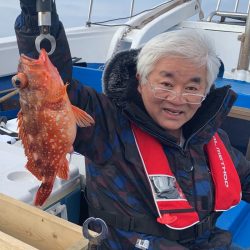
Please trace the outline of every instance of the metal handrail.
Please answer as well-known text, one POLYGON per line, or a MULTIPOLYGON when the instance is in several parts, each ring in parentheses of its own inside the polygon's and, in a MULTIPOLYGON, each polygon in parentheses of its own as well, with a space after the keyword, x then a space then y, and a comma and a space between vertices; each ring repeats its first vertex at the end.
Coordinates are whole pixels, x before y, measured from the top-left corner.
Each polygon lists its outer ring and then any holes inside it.
POLYGON ((135 0, 132 0, 131 2, 130 15, 130 20, 132 18, 134 10, 134 6, 135 0))
POLYGON ((217 3, 215 11, 211 13, 210 14, 207 19, 208 22, 211 22, 213 17, 216 16, 220 16, 221 18, 221 22, 225 22, 225 18, 228 18, 240 20, 246 22, 245 31, 244 33, 239 36, 239 39, 241 43, 240 52, 238 61, 237 70, 243 70, 248 71, 249 69, 250 57, 250 11, 249 13, 250 7, 250 0, 248 1, 246 13, 239 12, 239 8, 240 0, 236 0, 234 5, 234 9, 231 11, 222 11, 222 0, 218 0, 217 3))
MULTIPOLYGON (((86 23, 86 26, 90 27, 91 25, 91 19, 93 6, 94 0, 90 0, 89 3, 88 19, 86 23)), ((134 9, 134 6, 135 0, 131 0, 130 9, 130 19, 133 15, 134 9)))
MULTIPOLYGON (((222 0, 218 0, 217 3, 215 11, 214 11, 208 16, 207 21, 211 22, 213 17, 216 16, 220 16, 221 18, 221 22, 224 22, 226 18, 236 19, 239 20, 246 21, 249 12, 250 6, 250 0, 248 1, 247 10, 246 12, 240 12, 238 11, 239 7, 240 0, 235 0, 234 9, 231 11, 223 11, 221 6, 222 4, 222 0)), ((227 1, 229 0, 225 0, 227 1)))
POLYGON ((90 0, 89 5, 88 19, 86 23, 86 26, 90 27, 91 25, 91 18, 93 6, 93 1, 95 0, 90 0))

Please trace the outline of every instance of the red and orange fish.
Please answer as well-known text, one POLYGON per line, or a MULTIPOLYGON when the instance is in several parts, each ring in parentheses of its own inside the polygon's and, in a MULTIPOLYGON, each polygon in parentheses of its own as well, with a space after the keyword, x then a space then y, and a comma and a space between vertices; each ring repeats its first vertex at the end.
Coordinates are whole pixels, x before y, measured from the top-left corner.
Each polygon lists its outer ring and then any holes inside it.
POLYGON ((65 179, 69 179, 69 164, 66 155, 73 151, 73 143, 75 139, 77 126, 84 127, 93 125, 94 121, 92 117, 82 110, 75 106, 71 105, 66 90, 67 85, 64 84, 57 70, 51 62, 45 50, 42 49, 38 59, 33 59, 21 54, 18 69, 18 73, 12 79, 13 84, 19 89, 20 103, 21 108, 18 117, 19 135, 22 141, 27 161, 26 167, 38 180, 43 181, 37 192, 34 203, 37 206, 42 206, 51 193, 56 176, 65 179))

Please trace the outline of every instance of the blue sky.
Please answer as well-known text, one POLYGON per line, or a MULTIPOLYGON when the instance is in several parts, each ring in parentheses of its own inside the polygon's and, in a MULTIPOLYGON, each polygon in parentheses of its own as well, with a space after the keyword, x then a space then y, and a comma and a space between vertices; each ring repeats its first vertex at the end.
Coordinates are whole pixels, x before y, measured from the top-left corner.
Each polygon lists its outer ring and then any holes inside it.
MULTIPOLYGON (((69 27, 86 25, 89 3, 90 0, 57 0, 57 7, 59 15, 66 28, 69 27)), ((129 14, 131 0, 94 0, 93 9, 92 21, 99 21, 106 20, 112 18, 116 18, 128 16, 129 14)), ((0 37, 14 35, 14 28, 13 28, 16 16, 20 13, 19 0, 0 0, 0 37)), ((135 13, 139 12, 146 8, 151 8, 165 1, 159 0, 136 0, 134 8, 135 8, 135 13)), ((202 0, 202 4, 203 8, 206 13, 210 13, 216 6, 217 0, 202 0)), ((222 4, 226 5, 227 9, 233 8, 233 4, 235 1, 226 0, 222 0, 222 4)))

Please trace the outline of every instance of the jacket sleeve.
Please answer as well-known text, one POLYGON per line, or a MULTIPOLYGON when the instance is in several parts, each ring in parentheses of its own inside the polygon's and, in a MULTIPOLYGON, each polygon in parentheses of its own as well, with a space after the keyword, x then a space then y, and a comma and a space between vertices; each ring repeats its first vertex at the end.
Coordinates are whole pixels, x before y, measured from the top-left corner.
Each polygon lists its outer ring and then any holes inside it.
POLYGON ((116 146, 115 142, 116 136, 117 112, 118 112, 115 106, 109 99, 106 95, 97 92, 93 89, 74 80, 68 87, 68 94, 72 104, 86 111, 95 121, 94 125, 86 128, 82 128, 78 127, 77 134, 74 144, 74 150, 86 156, 90 159, 97 164, 105 164, 110 158, 113 154, 105 153, 105 149, 109 152, 113 152, 116 146))
MULTIPOLYGON (((56 7, 54 3, 51 18, 51 35, 55 37, 56 41, 56 49, 50 57, 51 61, 58 70, 65 84, 66 83, 70 83, 67 90, 71 103, 79 108, 83 109, 93 117, 95 121, 95 125, 87 128, 78 128, 76 139, 74 145, 74 149, 78 152, 97 162, 101 159, 99 148, 105 148, 111 144, 114 128, 113 122, 115 110, 114 107, 107 97, 90 88, 85 86, 72 78, 72 60, 69 46, 63 25, 59 20, 59 18, 56 12, 56 7)), ((35 0, 21 0, 21 13, 17 18, 15 24, 15 30, 19 52, 33 58, 38 58, 38 53, 35 47, 35 38, 39 35, 38 16, 35 10, 35 0)), ((50 45, 42 42, 41 47, 48 49, 50 45)))
POLYGON ((250 161, 246 159, 246 157, 238 150, 231 145, 229 138, 225 131, 221 130, 218 130, 219 134, 231 156, 240 178, 242 189, 242 199, 246 201, 246 202, 250 202, 250 161))
MULTIPOLYGON (((35 10, 35 5, 36 1, 32 0, 25 0, 20 1, 22 11, 20 15, 16 18, 15 25, 15 30, 19 52, 33 58, 38 58, 38 53, 35 47, 35 41, 36 37, 40 34, 38 24, 38 16, 35 10)), ((72 76, 72 60, 69 46, 63 25, 59 20, 56 10, 55 2, 53 0, 53 6, 51 16, 51 27, 50 31, 51 35, 55 37, 56 41, 56 48, 53 54, 49 56, 51 61, 55 65, 59 72, 64 82, 71 82, 72 76)), ((50 48, 50 44, 44 39, 41 43, 41 48, 44 48, 48 51, 50 48)))

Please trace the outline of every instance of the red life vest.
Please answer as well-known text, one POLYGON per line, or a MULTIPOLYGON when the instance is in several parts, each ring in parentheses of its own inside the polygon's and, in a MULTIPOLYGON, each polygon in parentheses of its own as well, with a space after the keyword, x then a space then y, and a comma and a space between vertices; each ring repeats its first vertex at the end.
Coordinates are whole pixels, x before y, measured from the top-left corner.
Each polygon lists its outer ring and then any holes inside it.
MULTIPOLYGON (((158 223, 164 224, 170 228, 175 229, 184 229, 192 226, 200 221, 198 214, 195 210, 189 203, 177 182, 170 168, 167 157, 163 150, 162 145, 152 136, 146 133, 132 123, 132 128, 137 146, 139 152, 146 172, 159 216, 157 219, 158 223)), ((215 211, 222 211, 230 209, 239 203, 241 199, 241 185, 238 175, 231 158, 218 134, 215 134, 208 144, 205 147, 209 160, 211 172, 215 187, 215 211)))

